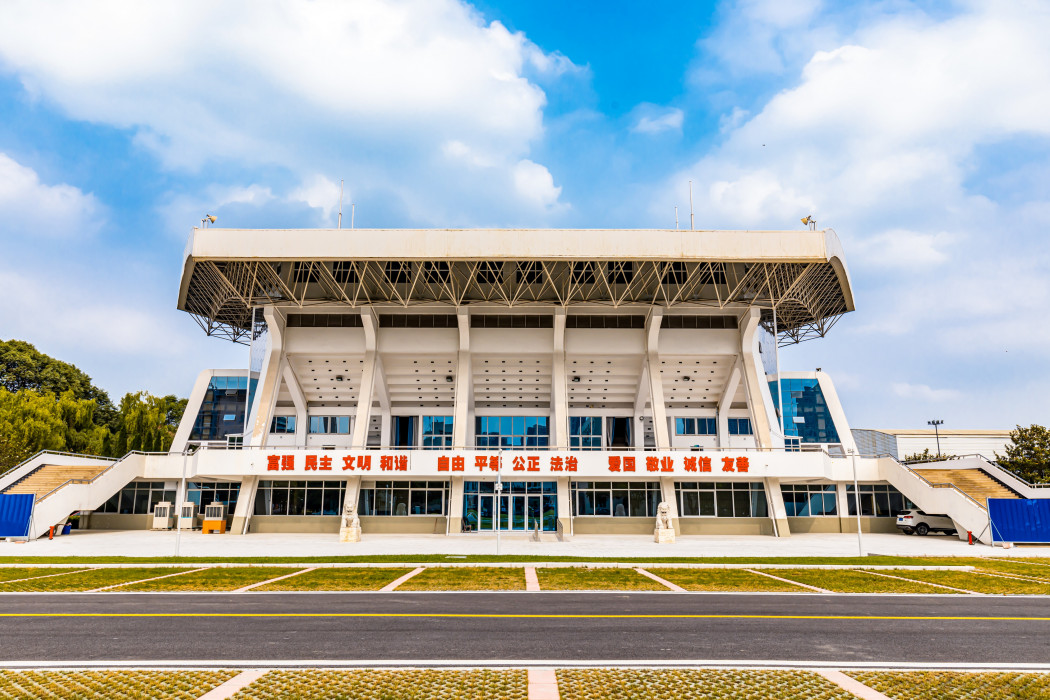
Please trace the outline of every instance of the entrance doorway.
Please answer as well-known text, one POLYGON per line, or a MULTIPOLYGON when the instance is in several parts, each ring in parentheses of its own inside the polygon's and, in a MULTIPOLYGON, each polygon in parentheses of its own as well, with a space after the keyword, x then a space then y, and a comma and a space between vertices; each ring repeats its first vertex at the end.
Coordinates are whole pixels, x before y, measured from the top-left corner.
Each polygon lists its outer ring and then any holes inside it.
POLYGON ((557 527, 557 494, 556 481, 544 482, 503 482, 503 493, 495 493, 495 482, 464 482, 464 525, 473 531, 494 532, 497 527, 502 531, 521 532, 532 531, 538 526, 541 531, 555 531, 557 527))

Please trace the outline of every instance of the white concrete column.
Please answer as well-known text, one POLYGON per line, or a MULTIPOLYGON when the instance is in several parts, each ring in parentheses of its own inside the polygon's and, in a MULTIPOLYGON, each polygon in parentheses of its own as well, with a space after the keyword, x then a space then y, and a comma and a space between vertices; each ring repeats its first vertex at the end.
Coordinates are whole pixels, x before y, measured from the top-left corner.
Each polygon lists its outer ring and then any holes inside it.
POLYGON ((463 476, 451 476, 450 481, 447 526, 447 534, 454 534, 462 531, 464 491, 464 482, 465 480, 463 476))
POLYGON ((473 388, 472 367, 470 349, 470 317, 468 307, 460 307, 457 311, 457 319, 459 334, 459 345, 455 376, 455 396, 453 426, 453 446, 459 448, 470 448, 474 444, 470 441, 471 429, 471 417, 473 405, 473 388))
POLYGON ((658 450, 671 448, 667 417, 660 371, 659 350, 659 333, 662 322, 663 311, 662 307, 653 307, 647 320, 646 333, 647 344, 646 353, 647 373, 652 414, 655 446, 658 450))
POLYGON ((742 371, 742 363, 738 357, 731 370, 717 408, 717 438, 719 447, 723 449, 730 447, 730 437, 728 428, 729 412, 734 397, 740 384, 742 371))
POLYGON ((843 452, 848 454, 849 450, 857 450, 856 444, 851 431, 835 387, 829 375, 821 370, 815 373, 817 379, 826 403, 828 411, 839 437, 843 452))
POLYGON ((776 534, 780 537, 789 537, 791 533, 788 521, 779 479, 773 478, 765 479, 766 488, 767 506, 769 513, 769 517, 774 521, 776 534))
POLYGON ((380 420, 380 447, 388 447, 393 443, 392 434, 392 414, 389 408, 381 411, 380 420))
POLYGON ((359 500, 362 480, 362 476, 349 476, 346 481, 346 488, 344 496, 344 500, 340 512, 340 517, 345 510, 347 504, 353 504, 355 508, 359 508, 359 500))
POLYGON ((353 447, 359 449, 366 447, 369 425, 378 369, 377 335, 378 331, 376 315, 371 308, 365 307, 361 311, 365 337, 365 354, 361 386, 358 398, 353 429, 352 442, 353 447))
POLYGON ((255 447, 263 445, 269 430, 271 418, 281 381, 281 366, 284 359, 283 342, 285 327, 285 317, 272 306, 264 308, 264 317, 267 324, 269 337, 267 355, 256 388, 254 405, 252 406, 248 424, 251 428, 251 435, 248 444, 255 447))
MULTIPOLYGON (((246 476, 241 479, 241 484, 229 534, 239 535, 246 534, 250 523, 250 518, 254 511, 254 506, 259 478, 254 476, 246 476)), ((206 504, 201 504, 202 508, 206 504)))
POLYGON ((681 530, 679 520, 679 512, 677 506, 677 500, 674 485, 674 477, 660 477, 661 493, 661 500, 669 505, 669 515, 676 533, 681 535, 681 530))
POLYGON ((564 346, 566 319, 566 311, 564 307, 555 308, 553 320, 554 340, 552 363, 551 409, 551 425, 550 446, 557 449, 569 449, 569 422, 567 396, 567 380, 565 362, 565 350, 564 346))
POLYGON ((783 442, 761 360, 758 355, 758 347, 761 313, 760 309, 752 307, 745 314, 741 320, 741 358, 743 366, 743 377, 756 445, 761 448, 783 447, 783 442))
POLYGON ((571 537, 573 532, 573 524, 570 481, 570 477, 561 476, 556 478, 557 486, 557 516, 561 524, 563 536, 567 537, 571 537))
POLYGON ((847 487, 853 484, 844 482, 836 482, 836 510, 839 523, 839 528, 840 532, 856 532, 856 516, 849 515, 847 487))

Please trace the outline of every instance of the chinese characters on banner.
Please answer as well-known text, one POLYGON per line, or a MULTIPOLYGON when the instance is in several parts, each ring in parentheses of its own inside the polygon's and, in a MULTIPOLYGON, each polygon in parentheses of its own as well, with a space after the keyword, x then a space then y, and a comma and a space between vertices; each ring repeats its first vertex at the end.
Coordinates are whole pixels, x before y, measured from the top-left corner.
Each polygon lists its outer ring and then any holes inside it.
POLYGON ((265 456, 267 472, 326 472, 334 474, 345 472, 396 472, 423 474, 461 473, 465 475, 493 473, 509 466, 510 472, 555 475, 563 474, 598 475, 612 473, 643 476, 648 475, 675 474, 683 476, 691 474, 751 474, 753 469, 748 456, 732 456, 655 453, 616 454, 602 453, 561 454, 554 452, 531 453, 527 452, 485 453, 438 453, 430 451, 413 454, 411 460, 407 452, 387 454, 381 452, 346 454, 334 452, 330 453, 269 454, 265 456))

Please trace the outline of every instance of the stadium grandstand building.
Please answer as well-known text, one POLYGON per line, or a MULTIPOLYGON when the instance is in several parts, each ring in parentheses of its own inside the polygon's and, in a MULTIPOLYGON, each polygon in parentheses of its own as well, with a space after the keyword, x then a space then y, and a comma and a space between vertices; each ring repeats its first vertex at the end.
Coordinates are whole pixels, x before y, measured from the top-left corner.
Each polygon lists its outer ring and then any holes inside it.
MULTIPOLYGON (((2 478, 0 489, 37 493, 33 536, 79 511, 83 527, 103 529, 149 528, 156 502, 225 503, 229 533, 338 531, 344 506, 356 505, 364 533, 417 533, 471 536, 495 530, 618 535, 652 533, 658 505, 666 502, 679 535, 752 534, 785 537, 794 532, 846 532, 864 530, 894 531, 894 513, 914 503, 956 519, 961 533, 980 530, 988 518, 979 495, 939 487, 891 456, 859 451, 831 379, 825 372, 778 372, 777 347, 823 336, 854 304, 842 248, 834 231, 526 230, 244 230, 195 228, 186 251, 178 303, 209 334, 248 345, 245 368, 201 372, 169 454, 131 454, 119 460, 41 454, 2 478)), ((952 464, 1003 481, 989 464, 974 458, 952 464)))

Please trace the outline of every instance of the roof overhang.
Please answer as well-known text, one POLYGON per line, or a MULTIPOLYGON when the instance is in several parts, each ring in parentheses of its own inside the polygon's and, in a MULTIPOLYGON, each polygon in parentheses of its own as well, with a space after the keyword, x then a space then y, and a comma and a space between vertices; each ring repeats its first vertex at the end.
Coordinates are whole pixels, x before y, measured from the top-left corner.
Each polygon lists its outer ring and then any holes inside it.
POLYGON ((792 343, 825 333, 840 315, 854 309, 849 277, 838 237, 833 230, 752 231, 625 229, 194 229, 186 250, 178 306, 193 315, 207 332, 240 341, 249 330, 252 307, 268 305, 303 307, 323 305, 390 306, 489 304, 515 306, 600 304, 616 307, 644 306, 738 308, 757 305, 766 310, 764 321, 771 329, 774 306, 782 339, 792 343))

